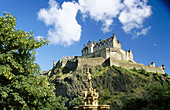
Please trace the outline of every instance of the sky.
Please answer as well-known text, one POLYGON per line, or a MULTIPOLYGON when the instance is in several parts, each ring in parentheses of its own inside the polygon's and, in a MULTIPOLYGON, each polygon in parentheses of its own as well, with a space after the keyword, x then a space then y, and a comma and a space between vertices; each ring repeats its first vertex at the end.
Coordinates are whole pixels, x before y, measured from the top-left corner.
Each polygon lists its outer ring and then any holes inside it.
POLYGON ((16 29, 21 29, 28 32, 32 30, 36 39, 43 37, 48 39, 51 43, 47 46, 42 47, 37 50, 36 61, 40 66, 42 71, 51 69, 53 65, 53 61, 58 61, 64 56, 81 56, 81 50, 85 44, 86 45, 88 41, 99 41, 99 39, 105 39, 111 37, 114 33, 122 45, 122 49, 126 51, 130 49, 132 50, 134 56, 134 60, 138 63, 142 63, 150 66, 151 62, 155 62, 156 66, 161 66, 163 63, 165 66, 165 72, 170 75, 170 11, 170 6, 168 0, 1 0, 0 5, 0 16, 3 16, 3 12, 8 12, 12 14, 17 17, 16 23, 17 21, 16 29))

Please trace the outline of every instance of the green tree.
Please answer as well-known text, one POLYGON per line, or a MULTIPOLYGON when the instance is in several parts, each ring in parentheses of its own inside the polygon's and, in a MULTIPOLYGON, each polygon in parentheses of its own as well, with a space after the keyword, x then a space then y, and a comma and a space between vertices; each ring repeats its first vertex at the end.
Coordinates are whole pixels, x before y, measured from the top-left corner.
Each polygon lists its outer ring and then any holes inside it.
POLYGON ((145 109, 150 110, 168 110, 170 107, 170 85, 168 84, 164 84, 166 85, 161 86, 163 85, 155 86, 157 85, 152 85, 148 87, 147 86, 146 92, 147 90, 147 94, 144 97, 140 98, 135 98, 137 97, 129 99, 125 105, 124 104, 123 110, 141 110, 145 109))
POLYGON ((69 102, 69 109, 73 109, 73 107, 78 107, 76 106, 83 105, 84 104, 83 97, 79 96, 78 97, 73 99, 73 100, 69 102))
POLYGON ((5 12, 3 17, 0 17, 0 107, 5 110, 8 109, 42 109, 55 109, 60 104, 56 101, 63 100, 62 97, 60 97, 56 98, 54 91, 55 87, 54 86, 49 84, 48 79, 47 77, 40 75, 39 74, 40 70, 39 65, 34 62, 36 53, 35 50, 43 46, 48 44, 48 41, 46 39, 42 39, 38 40, 34 39, 33 34, 32 32, 26 32, 21 30, 17 30, 15 29, 16 23, 16 19, 13 15, 5 12))

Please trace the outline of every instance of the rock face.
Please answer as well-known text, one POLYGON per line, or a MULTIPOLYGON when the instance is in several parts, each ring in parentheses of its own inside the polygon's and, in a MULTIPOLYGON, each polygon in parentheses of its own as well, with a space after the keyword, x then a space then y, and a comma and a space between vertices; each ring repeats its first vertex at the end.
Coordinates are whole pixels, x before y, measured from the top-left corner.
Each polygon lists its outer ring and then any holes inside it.
MULTIPOLYGON (((149 85, 152 84, 158 85, 159 84, 163 85, 165 83, 169 83, 170 79, 170 77, 162 74, 154 73, 149 73, 143 70, 143 73, 142 70, 138 72, 135 68, 132 70, 128 70, 120 67, 112 66, 107 66, 105 67, 101 66, 97 66, 89 69, 93 76, 93 88, 97 90, 98 93, 99 91, 99 104, 110 104, 112 109, 116 110, 120 110, 123 105, 128 97, 136 96, 137 97, 142 97, 144 92, 145 92, 144 87, 149 85)), ((56 94, 57 96, 61 95, 65 97, 69 98, 69 101, 66 105, 69 106, 69 103, 70 102, 74 99, 79 97, 83 97, 83 91, 88 87, 88 83, 86 71, 86 66, 81 72, 79 71, 73 71, 75 72, 64 70, 61 66, 59 67, 51 69, 51 73, 49 77, 50 82, 55 84, 56 90, 56 94)))

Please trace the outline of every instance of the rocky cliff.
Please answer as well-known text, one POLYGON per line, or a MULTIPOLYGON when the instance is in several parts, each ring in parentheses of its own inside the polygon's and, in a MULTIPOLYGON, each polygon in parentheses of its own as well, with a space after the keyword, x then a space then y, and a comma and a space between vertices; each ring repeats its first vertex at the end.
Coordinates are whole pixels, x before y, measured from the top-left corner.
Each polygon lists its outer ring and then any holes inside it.
MULTIPOLYGON (((99 104, 110 104, 112 109, 116 110, 120 110, 123 105, 126 101, 127 98, 132 97, 142 97, 145 92, 144 86, 145 87, 152 84, 157 85, 163 85, 164 83, 168 83, 170 82, 170 78, 169 76, 157 73, 151 73, 147 72, 143 69, 137 71, 135 68, 130 70, 125 69, 120 67, 112 66, 103 67, 101 66, 95 66, 97 67, 90 68, 90 71, 93 75, 93 88, 97 89, 99 93, 99 104)), ((83 96, 83 92, 88 86, 86 70, 87 66, 81 71, 70 71, 66 70, 61 67, 51 69, 51 75, 50 73, 49 78, 50 82, 55 84, 56 90, 56 94, 57 96, 61 95, 64 97, 70 98, 66 105, 69 106, 73 106, 75 101, 80 99, 82 101, 83 96)))

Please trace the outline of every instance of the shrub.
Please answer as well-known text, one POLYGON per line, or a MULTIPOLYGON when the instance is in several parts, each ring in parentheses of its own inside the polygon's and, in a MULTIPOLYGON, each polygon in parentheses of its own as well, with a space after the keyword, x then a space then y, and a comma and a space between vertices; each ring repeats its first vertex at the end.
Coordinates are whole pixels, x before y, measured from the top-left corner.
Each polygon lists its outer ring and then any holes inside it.
POLYGON ((168 76, 167 72, 166 74, 165 72, 165 76, 168 76))
POLYGON ((107 89, 106 88, 103 92, 102 90, 99 98, 99 102, 102 104, 106 104, 107 101, 112 98, 110 91, 107 89))
POLYGON ((156 75, 158 75, 158 72, 156 72, 156 75))
POLYGON ((158 75, 156 75, 155 78, 157 80, 159 80, 158 75))
POLYGON ((137 72, 137 69, 134 67, 132 70, 132 71, 137 72))
POLYGON ((144 74, 146 74, 146 70, 142 68, 141 67, 140 74, 146 75, 144 74))
POLYGON ((84 98, 80 96, 76 98, 75 98, 71 101, 69 103, 69 109, 73 109, 72 108, 77 106, 82 105, 84 104, 83 99, 84 98))
POLYGON ((144 97, 133 97, 127 100, 122 108, 122 110, 168 110, 170 107, 169 101, 170 95, 170 93, 168 92, 170 89, 170 85, 168 84, 163 86, 159 85, 153 85, 149 86, 145 89, 146 91, 146 95, 145 93, 144 97))
POLYGON ((147 71, 146 76, 150 76, 150 72, 148 72, 147 71))

